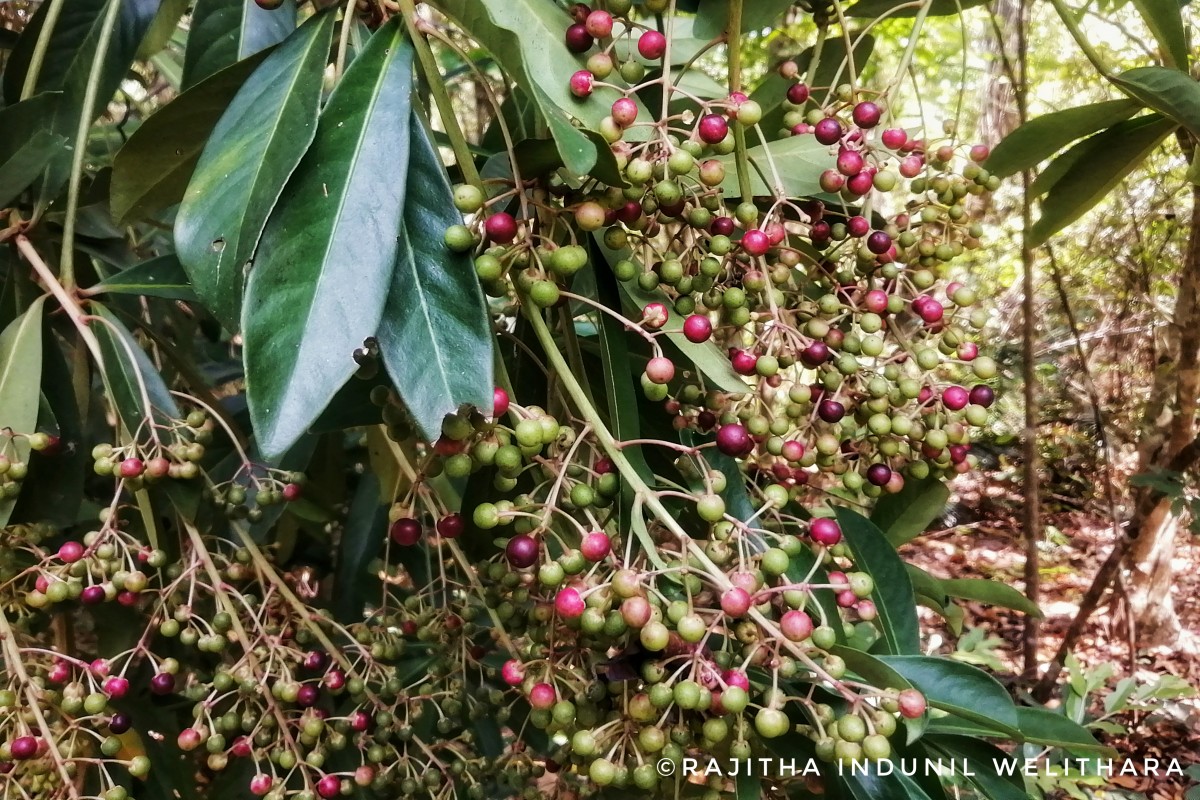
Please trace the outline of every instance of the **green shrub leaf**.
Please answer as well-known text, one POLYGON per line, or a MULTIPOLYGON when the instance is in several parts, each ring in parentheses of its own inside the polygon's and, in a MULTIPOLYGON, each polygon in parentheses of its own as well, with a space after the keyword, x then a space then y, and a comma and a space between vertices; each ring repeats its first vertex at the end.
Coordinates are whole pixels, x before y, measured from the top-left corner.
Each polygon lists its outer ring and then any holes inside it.
POLYGON ((200 157, 178 213, 174 229, 178 254, 198 295, 219 320, 232 331, 238 327, 245 268, 254 253, 265 224, 285 185, 313 140, 335 16, 326 12, 310 19, 264 60, 238 91, 217 124, 200 157))
POLYGON ((1128 119, 1144 107, 1144 103, 1128 98, 1089 104, 1041 115, 1027 122, 1005 137, 992 151, 984 166, 993 174, 1003 178, 1033 168, 1073 142, 1128 119))
MULTIPOLYGON (((35 300, 24 313, 11 322, 0 335, 0 431, 9 430, 18 434, 33 434, 37 427, 41 394, 43 297, 35 300)), ((11 438, 8 434, 0 433, 0 451, 19 461, 26 461, 31 450, 25 438, 11 438)), ((7 524, 17 498, 0 499, 0 527, 7 524)))
POLYGON ((951 597, 961 598, 1019 611, 1038 618, 1043 616, 1041 609, 1021 592, 1009 585, 996 580, 967 578, 965 579, 942 579, 938 581, 945 593, 951 597))
POLYGON ((422 121, 415 114, 410 124, 410 153, 407 200, 394 259, 394 266, 378 340, 384 364, 423 435, 431 442, 440 436, 442 419, 465 405, 476 407, 485 416, 492 414, 494 357, 490 319, 469 256, 449 252, 444 243, 444 230, 462 220, 455 208, 445 171, 422 121))
POLYGON ((1200 83, 1184 72, 1166 67, 1150 66, 1129 70, 1113 78, 1114 82, 1143 103, 1189 129, 1194 134, 1200 137, 1200 83))
POLYGON ((178 406, 156 367, 130 332, 113 312, 99 303, 94 303, 93 312, 105 322, 93 326, 104 361, 104 374, 116 412, 129 435, 143 442, 148 436, 147 427, 151 422, 167 423, 180 417, 178 406))
POLYGON ((982 670, 947 658, 910 655, 897 656, 880 656, 880 660, 910 681, 914 687, 924 694, 929 705, 1008 736, 1016 735, 1020 726, 1017 708, 1003 686, 982 670))
POLYGON ((397 20, 376 33, 365 51, 352 63, 328 101, 312 144, 288 182, 267 225, 247 283, 243 317, 247 397, 252 422, 261 449, 268 458, 277 458, 304 434, 358 367, 352 356, 378 328, 399 247, 396 235, 405 204, 405 184, 394 177, 406 164, 412 78, 412 49, 403 37, 397 20))
POLYGON ((886 651, 893 655, 918 653, 920 648, 919 630, 916 612, 915 594, 904 564, 884 535, 868 518, 840 506, 835 512, 845 540, 851 550, 856 568, 870 575, 875 583, 874 597, 878 613, 877 624, 882 633, 882 643, 886 651))
POLYGON ((876 504, 871 515, 871 521, 876 524, 894 546, 898 546, 922 534, 945 508, 950 492, 944 482, 934 477, 929 477, 921 480, 908 480, 900 493, 883 495, 876 504))
POLYGON ((122 294, 165 298, 194 302, 196 298, 181 264, 174 255, 164 255, 142 262, 119 272, 92 286, 88 291, 88 295, 107 294, 122 294))
POLYGON ((190 88, 222 69, 285 40, 295 28, 297 22, 295 0, 287 0, 280 8, 270 11, 260 8, 254 0, 197 0, 193 9, 184 61, 183 89, 190 88))
MULTIPOLYGON (((834 162, 827 146, 822 145, 812 136, 797 136, 748 148, 747 153, 751 174, 751 189, 757 197, 773 195, 778 187, 788 198, 807 197, 821 192, 819 180, 821 173, 833 166, 834 162)), ((734 156, 730 155, 717 159, 724 163, 726 170, 721 189, 730 197, 741 196, 734 156)))

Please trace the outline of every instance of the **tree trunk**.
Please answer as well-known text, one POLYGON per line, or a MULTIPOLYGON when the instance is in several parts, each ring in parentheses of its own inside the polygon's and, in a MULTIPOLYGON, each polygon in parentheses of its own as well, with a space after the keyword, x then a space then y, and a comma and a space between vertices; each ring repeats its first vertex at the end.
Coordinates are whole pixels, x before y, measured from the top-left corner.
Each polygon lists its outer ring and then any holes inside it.
MULTIPOLYGON (((1175 640, 1180 628, 1170 591, 1174 581, 1172 558, 1179 522, 1178 515, 1172 513, 1170 499, 1164 497, 1141 525, 1141 533, 1129 551, 1127 563, 1130 568, 1130 602, 1136 622, 1138 642, 1144 646, 1165 644, 1175 640)), ((1191 217, 1187 250, 1181 267, 1179 291, 1174 314, 1179 346, 1176 374, 1176 412, 1172 421, 1168 439, 1156 458, 1142 460, 1142 471, 1149 471, 1167 464, 1195 438, 1197 402, 1200 397, 1200 187, 1193 187, 1191 217)))

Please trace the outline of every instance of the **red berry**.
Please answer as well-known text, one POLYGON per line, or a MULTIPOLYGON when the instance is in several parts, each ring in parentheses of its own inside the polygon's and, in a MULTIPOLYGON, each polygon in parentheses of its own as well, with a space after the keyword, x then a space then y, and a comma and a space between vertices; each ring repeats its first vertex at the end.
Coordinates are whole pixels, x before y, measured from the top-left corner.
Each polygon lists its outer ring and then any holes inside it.
POLYGON ((643 33, 638 40, 638 50, 642 57, 652 61, 660 59, 664 55, 667 43, 664 35, 658 31, 650 30, 643 33))
POLYGON ((873 102, 865 101, 857 104, 852 111, 852 117, 856 125, 862 128, 871 128, 877 125, 881 118, 882 112, 879 106, 873 102))
POLYGON ((320 698, 320 691, 318 687, 312 684, 305 684, 300 686, 297 693, 296 704, 302 708, 309 708, 316 704, 320 698))
POLYGON ((918 156, 907 156, 900 160, 899 171, 902 176, 906 178, 912 178, 917 176, 921 171, 924 165, 923 159, 918 156))
POLYGON ((532 537, 526 534, 520 534, 511 538, 506 547, 506 557, 510 564, 517 568, 528 568, 538 561, 539 547, 537 541, 532 537))
POLYGON ((81 602, 86 605, 95 605, 103 602, 106 598, 106 593, 102 586, 93 585, 84 588, 81 593, 80 598, 81 602))
POLYGON ((462 516, 457 513, 451 513, 441 518, 436 524, 437 533, 442 537, 448 539, 454 539, 460 537, 465 528, 465 523, 462 516))
POLYGON ((959 386, 950 386, 945 389, 942 394, 942 401, 944 406, 948 409, 954 411, 960 410, 968 404, 969 400, 969 394, 967 390, 959 386))
POLYGON ((902 129, 894 129, 888 129, 883 131, 880 138, 883 145, 887 148, 893 150, 898 150, 905 145, 908 140, 907 132, 902 129))
POLYGON ((914 689, 906 689, 901 691, 898 698, 900 714, 907 719, 916 719, 923 715, 926 709, 926 701, 924 695, 914 689))
POLYGON ((831 355, 829 347, 824 342, 818 341, 814 341, 801 352, 801 360, 807 366, 811 368, 819 366, 827 361, 831 355))
POLYGON ((872 464, 868 469, 866 475, 868 482, 876 486, 882 487, 887 485, 892 476, 892 470, 884 464, 872 464))
POLYGON ((22 736, 12 741, 10 745, 10 751, 14 760, 26 760, 32 758, 37 754, 38 748, 38 740, 32 736, 22 736))
POLYGON ((830 118, 824 118, 815 125, 814 130, 814 135, 818 142, 827 145, 831 145, 840 140, 843 134, 843 130, 841 125, 836 119, 830 118))
POLYGON ((710 222, 709 230, 711 234, 716 235, 728 236, 732 235, 735 229, 735 224, 733 218, 722 216, 718 216, 710 222))
POLYGON ((402 546, 413 546, 420 540, 422 533, 422 527, 416 519, 410 518, 399 518, 390 526, 389 535, 393 542, 402 546))
POLYGON ((787 100, 794 105, 800 105, 806 102, 810 96, 810 91, 808 86, 803 83, 797 83, 790 86, 787 91, 787 100))
POLYGON ((595 562, 599 561, 606 557, 611 550, 611 541, 609 536, 602 532, 599 531, 590 533, 583 539, 580 549, 582 554, 588 561, 595 562))
POLYGON ((281 492, 282 498, 287 502, 294 502, 300 499, 303 493, 303 489, 301 485, 297 483, 288 483, 283 488, 281 492))
POLYGON ((499 418, 503 416, 508 412, 510 404, 510 399, 506 390, 500 387, 494 387, 493 410, 493 418, 499 418))
POLYGON ((724 454, 731 457, 739 457, 749 452, 753 445, 750 435, 744 426, 737 423, 721 426, 716 435, 717 448, 724 454))
POLYGON ((251 778, 249 786, 250 792, 257 796, 262 796, 267 794, 273 786, 273 780, 271 776, 264 774, 257 774, 251 778))
POLYGON ((816 518, 811 521, 809 531, 811 538, 820 545, 833 546, 840 542, 842 538, 842 533, 839 525, 835 520, 828 518, 816 518))
POLYGON ((331 775, 326 775, 317 782, 316 786, 317 794, 321 797, 330 800, 340 794, 341 786, 341 781, 337 776, 331 775))
POLYGON ((757 229, 752 229, 745 232, 741 241, 742 248, 750 255, 756 257, 764 255, 768 250, 770 246, 770 240, 766 233, 757 229))
POLYGON ((753 353, 744 350, 739 350, 731 357, 731 365, 736 373, 743 375, 755 375, 758 359, 753 353))
POLYGON ((846 189, 853 195, 857 197, 863 196, 870 192, 873 186, 873 171, 865 168, 864 170, 848 178, 846 184, 846 189))
POLYGON ((867 247, 873 254, 880 255, 887 253, 892 246, 892 239, 886 232, 880 231, 875 231, 868 236, 867 241, 867 247))
POLYGON ((843 149, 839 153, 836 160, 836 166, 839 173, 846 176, 855 176, 862 172, 865 164, 865 160, 860 152, 856 150, 843 149))
POLYGON ((568 49, 573 53, 583 53, 588 51, 593 46, 594 40, 584 23, 577 23, 568 27, 565 33, 565 43, 568 49))
POLYGON ((129 687, 129 681, 123 677, 117 676, 113 676, 106 678, 103 684, 103 690, 110 698, 119 699, 125 696, 129 687))
POLYGON ((176 683, 176 679, 174 675, 169 673, 158 673, 153 676, 150 685, 150 689, 153 694, 160 695, 166 695, 172 693, 175 689, 176 683))
POLYGON ((990 150, 986 145, 978 144, 971 147, 969 153, 969 157, 973 162, 980 163, 986 161, 990 154, 990 150))
POLYGON ((686 318, 683 325, 683 333, 688 340, 694 343, 702 343, 708 340, 712 333, 712 326, 711 322, 707 316, 700 314, 693 314, 686 318))
POLYGON ((488 217, 485 223, 485 232, 489 240, 495 243, 504 244, 512 242, 515 238, 517 233, 517 224, 512 215, 506 212, 500 211, 488 217))
POLYGON ((732 669, 724 670, 721 677, 727 687, 737 687, 748 691, 750 688, 750 683, 747 674, 740 670, 732 669))
POLYGON ((888 295, 882 290, 875 289, 867 292, 864 300, 864 304, 868 311, 877 314, 882 314, 886 312, 888 307, 888 295))
POLYGON ((843 404, 834 400, 823 400, 818 406, 818 416, 824 421, 830 423, 835 423, 844 418, 846 412, 843 404))
POLYGON ((986 385, 980 384, 973 387, 969 394, 969 403, 984 407, 989 407, 993 404, 995 397, 994 389, 986 385))
POLYGON ((83 556, 85 550, 82 544, 75 541, 67 541, 60 546, 58 553, 58 557, 65 563, 74 563, 80 560, 83 556))
POLYGON ((712 145, 722 142, 728 134, 728 123, 723 116, 716 114, 708 114, 701 118, 697 129, 699 137, 703 142, 712 145))
POLYGON ((145 468, 144 464, 140 459, 134 458, 128 458, 120 462, 119 469, 119 476, 126 479, 139 477, 143 473, 145 468))
POLYGON ((559 590, 555 597, 555 608, 558 614, 567 619, 574 619, 582 615, 586 607, 585 601, 576 589, 568 587, 559 590))
POLYGON ((592 93, 594 77, 590 71, 586 70, 579 70, 572 74, 569 83, 570 90, 574 96, 581 98, 587 97, 592 93))

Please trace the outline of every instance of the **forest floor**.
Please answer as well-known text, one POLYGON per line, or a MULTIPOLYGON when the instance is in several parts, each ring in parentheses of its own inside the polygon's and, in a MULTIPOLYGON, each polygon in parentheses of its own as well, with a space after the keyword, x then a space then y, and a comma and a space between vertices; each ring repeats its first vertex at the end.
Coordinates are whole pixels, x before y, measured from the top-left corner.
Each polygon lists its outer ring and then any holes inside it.
MULTIPOLYGON (((1181 537, 1175 554, 1180 566, 1172 597, 1183 631, 1177 641, 1162 647, 1131 647, 1126 606, 1121 595, 1110 592, 1094 613, 1074 652, 1084 670, 1110 664, 1113 675, 1107 682, 1109 691, 1120 679, 1133 675, 1139 686, 1172 674, 1200 690, 1200 537, 1181 537)), ((1023 568, 1019 495, 1001 481, 967 484, 958 482, 954 508, 963 523, 927 534, 901 549, 906 559, 939 577, 979 577, 997 579, 1021 588, 1023 568)), ((1115 537, 1110 521, 1085 511, 1065 510, 1045 515, 1046 534, 1042 543, 1041 604, 1043 614, 1039 663, 1048 664, 1115 537)), ((1200 763, 1200 697, 1183 697, 1160 702, 1154 709, 1124 712, 1109 720, 1127 728, 1127 733, 1100 733, 1101 740, 1115 748, 1121 758, 1140 765, 1151 759, 1177 759, 1184 769, 1200 763)), ((1023 614, 964 600, 963 634, 957 646, 941 618, 921 608, 934 651, 946 653, 960 650, 958 657, 989 669, 1006 683, 1013 684, 1022 670, 1023 614)), ((1159 800, 1183 798, 1191 780, 1158 776, 1114 777, 1106 789, 1085 792, 1093 797, 1143 797, 1159 800)), ((1104 689, 1090 704, 1095 717, 1103 714, 1104 689)))

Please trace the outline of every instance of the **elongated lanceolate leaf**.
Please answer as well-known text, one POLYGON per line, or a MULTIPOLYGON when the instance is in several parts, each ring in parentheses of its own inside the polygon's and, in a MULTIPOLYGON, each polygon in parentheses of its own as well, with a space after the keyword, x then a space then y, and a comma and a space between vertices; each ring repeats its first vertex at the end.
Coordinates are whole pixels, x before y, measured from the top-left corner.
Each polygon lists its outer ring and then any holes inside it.
POLYGON ((1122 73, 1113 79, 1115 83, 1138 100, 1189 129, 1194 134, 1200 137, 1200 83, 1185 72, 1165 67, 1149 66, 1132 69, 1122 73))
POLYGON ((63 136, 45 131, 38 131, 7 161, 0 164, 0 208, 4 207, 35 181, 42 171, 56 155, 60 154, 67 140, 63 136))
MULTIPOLYGON (((821 192, 819 180, 821 173, 833 167, 835 160, 828 146, 822 145, 812 136, 796 136, 748 148, 746 157, 750 163, 750 177, 751 189, 756 197, 772 196, 778 188, 786 197, 793 198, 808 196, 821 192)), ((721 186, 727 196, 741 196, 734 155, 718 158, 725 165, 725 178, 721 186)))
POLYGON ((911 655, 899 656, 888 655, 878 658, 912 683, 914 687, 923 693, 931 706, 948 712, 969 721, 981 724, 1005 734, 1016 735, 1019 725, 1017 707, 1002 685, 984 671, 948 658, 911 655))
POLYGON ((308 430, 357 367, 352 353, 376 333, 401 243, 397 239, 405 203, 405 184, 412 85, 412 48, 403 37, 399 17, 377 32, 340 81, 323 112, 314 141, 288 183, 267 226, 248 281, 242 319, 249 411, 260 449, 270 459, 281 455, 308 430))
POLYGON ((897 546, 921 535, 944 509, 950 493, 944 482, 939 479, 931 477, 923 480, 908 480, 900 493, 883 495, 877 502, 871 514, 871 520, 885 535, 891 544, 897 546))
MULTIPOLYGON (((45 298, 39 298, 20 316, 11 322, 0 335, 0 431, 7 429, 18 434, 34 433, 38 421, 42 360, 42 311, 45 298)), ((30 451, 27 440, 0 433, 0 452, 11 461, 26 461, 30 451)), ((0 528, 7 523, 17 499, 0 500, 0 528)))
POLYGON ((444 230, 462 221, 453 205, 451 190, 443 168, 423 123, 415 114, 412 123, 407 198, 393 275, 378 339, 384 364, 423 435, 431 441, 439 436, 444 415, 456 412, 462 404, 474 406, 487 417, 493 412, 493 342, 489 314, 468 256, 449 253, 443 241, 444 230))
POLYGON ((1123 97, 1122 99, 1084 105, 1042 115, 1027 122, 1008 135, 994 149, 984 165, 991 173, 1003 178, 1034 167, 1074 141, 1116 124, 1132 116, 1145 106, 1138 101, 1123 97))
POLYGON ((1179 0, 1132 0, 1134 4, 1159 44, 1165 65, 1187 72, 1189 66, 1188 43, 1179 0))
POLYGON ((159 212, 181 201, 210 135, 240 88, 267 54, 264 50, 210 76, 177 97, 143 122, 117 153, 110 182, 110 204, 113 217, 120 222, 159 212))
POLYGON ((95 302, 91 310, 104 321, 92 326, 100 345, 108 388, 118 414, 128 433, 142 441, 146 440, 151 419, 161 424, 180 417, 180 411, 156 367, 130 332, 112 311, 95 302))
POLYGON ((179 261, 174 255, 165 255, 142 262, 119 272, 89 288, 89 294, 121 294, 164 298, 188 301, 195 301, 195 295, 179 261))
POLYGON ((874 598, 879 613, 877 621, 881 630, 886 652, 894 655, 918 653, 920 649, 920 642, 914 590, 904 564, 884 535, 870 520, 845 508, 837 508, 836 513, 845 541, 851 550, 856 567, 870 575, 875 583, 874 598))
POLYGON ((287 0, 280 8, 270 11, 263 9, 253 0, 197 0, 193 9, 184 62, 183 87, 187 89, 226 67, 285 40, 295 28, 297 21, 295 0, 287 0))
POLYGON ((230 331, 238 327, 245 269, 254 252, 267 219, 287 181, 314 138, 324 75, 335 15, 323 13, 307 21, 258 67, 237 93, 213 131, 201 155, 180 208, 174 228, 178 254, 199 297, 230 331))

